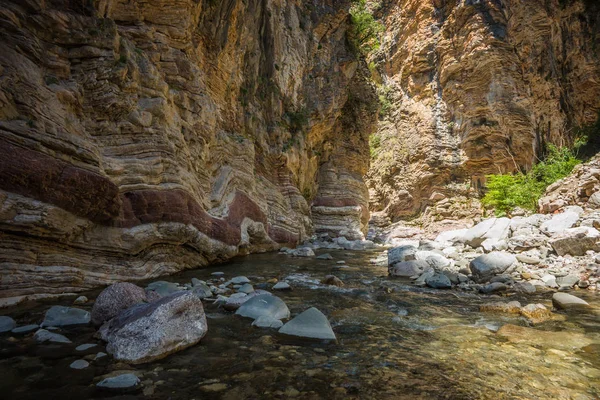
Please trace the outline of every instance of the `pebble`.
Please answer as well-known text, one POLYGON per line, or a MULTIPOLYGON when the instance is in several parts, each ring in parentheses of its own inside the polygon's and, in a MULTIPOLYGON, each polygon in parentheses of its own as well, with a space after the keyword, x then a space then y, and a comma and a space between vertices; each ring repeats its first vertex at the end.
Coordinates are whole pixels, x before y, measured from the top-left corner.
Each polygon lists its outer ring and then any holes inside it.
POLYGON ((291 290, 291 286, 288 283, 284 282, 278 282, 271 288, 274 290, 291 290))
POLYGON ((249 283, 250 281, 247 277, 243 276, 236 276, 230 280, 231 283, 236 284, 242 284, 249 283))
POLYGON ((89 301, 87 297, 85 296, 80 296, 76 298, 73 303, 74 304, 78 305, 85 304, 89 301))

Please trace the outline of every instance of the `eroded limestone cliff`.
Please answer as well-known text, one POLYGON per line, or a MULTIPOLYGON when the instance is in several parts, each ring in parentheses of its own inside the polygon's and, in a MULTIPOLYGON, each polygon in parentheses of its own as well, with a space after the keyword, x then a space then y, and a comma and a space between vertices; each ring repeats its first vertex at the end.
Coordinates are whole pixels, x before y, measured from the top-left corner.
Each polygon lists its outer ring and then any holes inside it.
POLYGON ((478 191, 484 183, 486 174, 511 172, 530 168, 547 143, 562 144, 570 142, 574 128, 595 122, 600 108, 600 77, 599 36, 600 8, 595 1, 565 0, 395 0, 382 2, 374 12, 386 27, 380 50, 373 56, 382 84, 380 91, 387 110, 372 141, 373 162, 368 177, 372 210, 381 212, 393 220, 414 215, 431 205, 441 219, 468 208, 469 191, 478 191), (446 198, 458 198, 462 203, 452 208, 446 198), (444 201, 443 207, 434 207, 439 200, 444 201))
POLYGON ((368 137, 376 123, 375 93, 363 66, 347 45, 349 1, 241 0, 159 0, 151 1, 1 0, 0 13, 0 298, 72 292, 115 281, 142 279, 224 260, 237 254, 274 249, 283 244, 294 244, 316 231, 360 237, 368 222, 368 191, 362 179, 369 166, 368 137))

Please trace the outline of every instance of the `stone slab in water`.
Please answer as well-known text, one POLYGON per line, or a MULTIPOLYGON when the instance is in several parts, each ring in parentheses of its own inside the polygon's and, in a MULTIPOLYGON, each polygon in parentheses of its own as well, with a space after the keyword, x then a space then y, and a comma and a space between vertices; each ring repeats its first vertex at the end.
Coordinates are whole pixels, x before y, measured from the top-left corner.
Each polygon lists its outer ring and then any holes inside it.
POLYGON ((21 334, 21 335, 29 333, 38 329, 40 325, 34 324, 29 324, 31 325, 26 325, 15 328, 11 331, 11 333, 16 334, 21 334))
POLYGON ((242 284, 249 283, 250 281, 247 277, 243 276, 236 276, 230 280, 231 283, 236 284, 242 284))
POLYGON ((97 344, 91 344, 87 343, 89 344, 84 344, 77 346, 75 350, 78 351, 85 351, 92 348, 97 346, 97 344))
POLYGON ((330 340, 336 340, 336 337, 326 316, 316 308, 312 307, 297 316, 283 326, 279 331, 279 333, 287 335, 294 336, 317 339, 330 340))
POLYGON ((11 317, 5 316, 0 316, 0 333, 2 333, 10 331, 14 329, 17 325, 15 321, 11 317))
POLYGON ((41 327, 51 327, 75 325, 82 325, 90 323, 91 316, 89 312, 81 309, 61 306, 53 306, 46 312, 44 320, 41 325, 41 327))
POLYGON ((290 312, 286 304, 278 297, 268 294, 262 294, 252 298, 241 305, 236 312, 236 315, 256 319, 262 316, 265 316, 280 320, 289 318, 290 312))
POLYGON ((417 249, 416 247, 408 245, 405 245, 397 247, 388 250, 388 267, 399 262, 414 260, 417 249))
POLYGON ((146 292, 150 291, 155 293, 162 297, 168 296, 174 293, 182 290, 182 288, 176 283, 164 281, 158 281, 150 283, 146 288, 146 292))
POLYGON ((324 260, 332 260, 333 258, 329 253, 325 253, 325 254, 320 255, 316 257, 317 259, 324 260))
POLYGON ((279 282, 273 286, 272 289, 275 290, 290 290, 291 288, 291 287, 288 283, 284 282, 279 282))
POLYGON ((435 273, 434 275, 430 277, 425 280, 427 286, 437 289, 447 289, 452 287, 452 284, 450 280, 445 274, 441 273, 435 273))
POLYGON ((136 375, 130 373, 124 374, 107 378, 99 382, 96 386, 101 388, 108 389, 127 389, 135 387, 139 384, 140 380, 136 375))
POLYGON ((239 293, 244 293, 248 294, 253 292, 254 290, 253 286, 251 284, 247 283, 243 285, 237 289, 239 293))
POLYGON ((571 309, 578 309, 585 308, 589 307, 589 303, 577 297, 567 293, 560 292, 556 293, 552 296, 552 302, 554 307, 558 309, 570 310, 571 309))
POLYGON ((87 368, 89 366, 89 362, 80 359, 75 361, 70 364, 70 368, 79 370, 87 368))
POLYGON ((34 335, 35 340, 39 343, 49 342, 56 343, 71 343, 71 341, 66 337, 62 335, 55 333, 50 332, 44 329, 39 329, 34 335))

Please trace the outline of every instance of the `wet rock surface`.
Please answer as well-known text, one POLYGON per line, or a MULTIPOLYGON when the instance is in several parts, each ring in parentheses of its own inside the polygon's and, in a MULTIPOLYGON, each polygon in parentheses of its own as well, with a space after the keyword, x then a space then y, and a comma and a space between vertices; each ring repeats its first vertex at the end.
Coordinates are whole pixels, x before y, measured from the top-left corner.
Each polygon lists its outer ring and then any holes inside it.
POLYGON ((91 314, 91 320, 93 324, 100 325, 114 317, 124 310, 134 305, 147 301, 146 292, 141 288, 131 283, 122 282, 114 284, 104 289, 96 299, 91 314))

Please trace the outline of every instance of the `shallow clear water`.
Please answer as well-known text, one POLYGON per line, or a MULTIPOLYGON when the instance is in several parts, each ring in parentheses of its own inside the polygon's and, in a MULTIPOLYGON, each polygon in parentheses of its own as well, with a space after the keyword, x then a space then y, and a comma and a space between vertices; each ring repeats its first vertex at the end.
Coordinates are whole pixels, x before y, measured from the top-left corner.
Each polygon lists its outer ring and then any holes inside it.
MULTIPOLYGON (((109 357, 91 362, 86 370, 71 370, 69 364, 83 356, 73 348, 82 343, 100 343, 84 355, 106 350, 101 342, 93 338, 93 329, 89 327, 60 330, 73 341, 73 345, 37 345, 30 336, 13 340, 5 334, 0 339, 0 397, 15 399, 51 398, 72 399, 112 397, 94 388, 100 376, 116 371, 135 371, 143 383, 140 390, 116 398, 179 399, 340 398, 421 399, 596 399, 600 398, 600 320, 596 313, 571 315, 555 313, 555 318, 534 328, 548 334, 509 340, 496 334, 497 327, 507 323, 526 326, 528 322, 518 317, 479 313, 479 304, 499 299, 454 291, 440 291, 416 288, 404 281, 387 278, 387 266, 371 262, 380 253, 330 251, 335 260, 296 259, 277 254, 253 255, 211 268, 189 271, 163 279, 184 283, 194 278, 211 280, 211 272, 224 271, 226 278, 247 275, 254 285, 275 277, 281 280, 287 277, 294 291, 275 293, 287 303, 293 315, 314 305, 328 316, 338 338, 338 343, 303 342, 280 338, 275 331, 253 328, 250 320, 239 318, 210 304, 205 304, 210 331, 200 344, 151 364, 132 366, 116 362, 109 357), (325 287, 317 282, 332 272, 346 283, 343 288, 325 287), (338 260, 345 260, 350 269, 336 270, 338 260)), ((14 317, 21 324, 41 321, 49 304, 31 303, 3 312, 14 317)), ((523 304, 539 302, 551 307, 551 293, 532 297, 511 296, 523 304)), ((600 301, 598 294, 577 292, 594 305, 600 301)), ((87 295, 93 299, 98 292, 87 295)))

